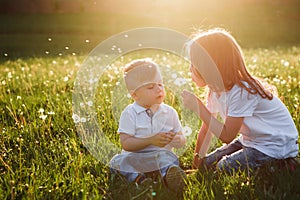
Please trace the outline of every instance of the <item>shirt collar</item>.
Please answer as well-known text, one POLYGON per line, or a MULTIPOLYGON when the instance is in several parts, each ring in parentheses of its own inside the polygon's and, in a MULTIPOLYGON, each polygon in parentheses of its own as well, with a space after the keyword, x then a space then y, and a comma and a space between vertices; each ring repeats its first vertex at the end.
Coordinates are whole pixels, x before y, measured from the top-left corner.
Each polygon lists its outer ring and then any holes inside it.
MULTIPOLYGON (((138 112, 138 114, 147 110, 147 109, 139 105, 138 103, 134 102, 133 105, 133 107, 136 112, 137 114, 138 112)), ((159 112, 167 113, 167 108, 163 102, 161 105, 160 103, 159 109, 156 111, 159 112)))

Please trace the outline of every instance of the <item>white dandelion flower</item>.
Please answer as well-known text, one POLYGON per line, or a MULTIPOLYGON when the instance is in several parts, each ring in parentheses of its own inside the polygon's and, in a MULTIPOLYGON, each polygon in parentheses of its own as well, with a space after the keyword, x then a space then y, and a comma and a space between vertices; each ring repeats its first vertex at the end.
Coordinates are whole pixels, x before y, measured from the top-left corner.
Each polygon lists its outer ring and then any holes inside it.
POLYGON ((91 107, 93 104, 93 102, 92 101, 88 101, 87 104, 87 105, 91 107))
POLYGON ((175 73, 173 73, 172 76, 173 79, 176 79, 177 78, 177 74, 175 73))
POLYGON ((185 84, 186 84, 187 80, 186 82, 186 79, 182 78, 177 78, 174 82, 175 85, 181 86, 185 84))
POLYGON ((75 123, 79 123, 80 122, 80 118, 77 114, 74 114, 73 113, 72 118, 74 122, 75 123))
POLYGON ((42 108, 41 107, 38 111, 38 113, 44 113, 44 109, 42 108))
POLYGON ((185 125, 182 129, 183 135, 187 137, 191 135, 192 133, 192 129, 190 127, 186 126, 185 125))
POLYGON ((82 117, 80 120, 80 122, 85 123, 87 121, 86 118, 82 117))
POLYGON ((43 120, 45 120, 47 117, 47 115, 44 115, 42 114, 38 117, 41 118, 43 120))

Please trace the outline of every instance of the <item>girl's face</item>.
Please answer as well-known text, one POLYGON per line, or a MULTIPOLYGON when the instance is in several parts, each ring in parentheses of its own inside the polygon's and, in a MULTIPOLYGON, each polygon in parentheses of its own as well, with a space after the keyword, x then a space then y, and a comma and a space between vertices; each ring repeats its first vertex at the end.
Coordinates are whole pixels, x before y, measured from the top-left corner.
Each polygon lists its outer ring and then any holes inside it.
POLYGON ((153 105, 157 104, 161 104, 163 101, 165 96, 165 92, 163 84, 156 83, 152 83, 141 87, 135 91, 132 95, 132 96, 137 103, 142 106, 146 108, 150 108, 153 105))
POLYGON ((207 85, 202 76, 201 75, 193 65, 190 66, 191 77, 194 82, 195 82, 198 87, 205 87, 207 85))

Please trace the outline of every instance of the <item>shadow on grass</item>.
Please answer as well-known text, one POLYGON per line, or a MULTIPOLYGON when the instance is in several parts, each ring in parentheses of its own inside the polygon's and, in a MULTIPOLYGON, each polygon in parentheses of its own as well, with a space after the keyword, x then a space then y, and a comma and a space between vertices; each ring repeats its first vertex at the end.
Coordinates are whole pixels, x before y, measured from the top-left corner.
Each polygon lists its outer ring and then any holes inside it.
MULTIPOLYGON (((299 163, 294 163, 284 160, 270 163, 256 170, 249 173, 242 171, 237 172, 231 175, 211 170, 204 169, 200 169, 189 174, 186 182, 186 186, 184 190, 183 196, 179 197, 182 199, 300 199, 300 167, 299 163)), ((160 181, 146 181, 144 184, 138 185, 134 183, 127 183, 123 176, 116 175, 110 175, 110 182, 109 191, 106 196, 107 199, 179 199, 175 194, 166 189, 160 181)))

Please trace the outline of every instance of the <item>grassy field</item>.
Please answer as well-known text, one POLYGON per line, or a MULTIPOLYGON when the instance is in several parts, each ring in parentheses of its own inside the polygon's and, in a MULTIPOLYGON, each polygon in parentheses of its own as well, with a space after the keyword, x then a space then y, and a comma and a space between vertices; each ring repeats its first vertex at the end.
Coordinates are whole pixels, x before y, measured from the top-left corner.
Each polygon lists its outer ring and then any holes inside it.
MULTIPOLYGON (((134 28, 140 27, 159 26, 173 29, 189 35, 194 31, 193 27, 207 28, 217 26, 223 27, 231 31, 243 47, 247 64, 251 73, 262 78, 276 86, 280 97, 290 112, 298 130, 300 130, 300 105, 299 101, 300 71, 300 28, 299 3, 295 1, 248 1, 246 6, 240 1, 233 0, 229 1, 210 1, 210 4, 190 5, 190 8, 165 6, 160 8, 152 7, 146 11, 144 7, 128 9, 121 4, 116 11, 96 13, 50 14, 0 14, 0 172, 0 199, 175 199, 160 183, 149 182, 140 186, 126 183, 121 177, 110 176, 108 167, 89 152, 79 137, 72 116, 72 95, 74 91, 74 83, 79 68, 86 58, 87 54, 101 42, 114 34, 134 28)), ((187 179, 183 197, 187 199, 300 199, 300 166, 292 169, 284 161, 268 165, 250 174, 242 172, 231 175, 223 174, 204 169, 190 174, 187 179)), ((95 106, 100 125, 112 143, 120 147, 117 134, 117 121, 113 112, 115 100, 111 94, 119 80, 120 70, 107 69, 106 78, 99 80, 99 84, 106 86, 98 87, 95 106), (115 76, 109 76, 110 71, 115 76)), ((113 61, 112 66, 118 67, 134 58, 149 56, 162 65, 168 64, 186 76, 188 69, 179 58, 162 51, 156 54, 145 52, 136 52, 113 61)), ((192 141, 180 157, 181 168, 190 169, 194 146, 192 141)), ((181 105, 171 89, 167 89, 166 103, 171 104, 181 113, 181 105)), ((200 125, 201 121, 194 121, 194 132, 200 125)), ((222 144, 215 142, 211 150, 222 144)), ((188 83, 191 89, 195 89, 193 84, 188 83)), ((194 135, 188 140, 195 141, 194 135)), ((199 90, 198 95, 204 95, 199 90)))
MULTIPOLYGON (((0 110, 1 114, 0 123, 0 139, 1 143, 0 156, 0 199, 173 199, 172 195, 159 183, 150 183, 140 186, 126 183, 122 178, 110 176, 108 167, 89 153, 78 136, 72 117, 72 98, 73 86, 78 68, 84 60, 85 56, 58 56, 43 58, 22 58, 10 61, 3 61, 0 66, 0 110)), ((300 166, 293 170, 283 163, 277 163, 260 169, 248 175, 242 172, 231 176, 204 170, 199 171, 188 176, 186 188, 184 194, 184 199, 300 199, 300 166)), ((290 48, 260 49, 249 49, 245 50, 247 62, 252 73, 263 78, 276 86, 283 101, 287 106, 299 130, 300 123, 299 108, 299 84, 300 48, 292 47, 290 48)), ((114 144, 119 145, 118 138, 115 133, 117 128, 117 123, 111 112, 112 100, 109 95, 99 95, 96 107, 102 126, 106 128, 105 134, 114 144)), ((182 70, 187 71, 172 55, 166 56, 162 55, 153 56, 158 63, 167 63, 182 70)), ((182 168, 186 169, 190 168, 194 144, 191 145, 180 158, 182 168)), ((109 94, 118 79, 107 80, 107 87, 100 87, 102 91, 109 94)), ((167 97, 166 102, 178 109, 180 105, 167 97)), ((142 56, 138 54, 125 56, 124 60, 142 56)))

